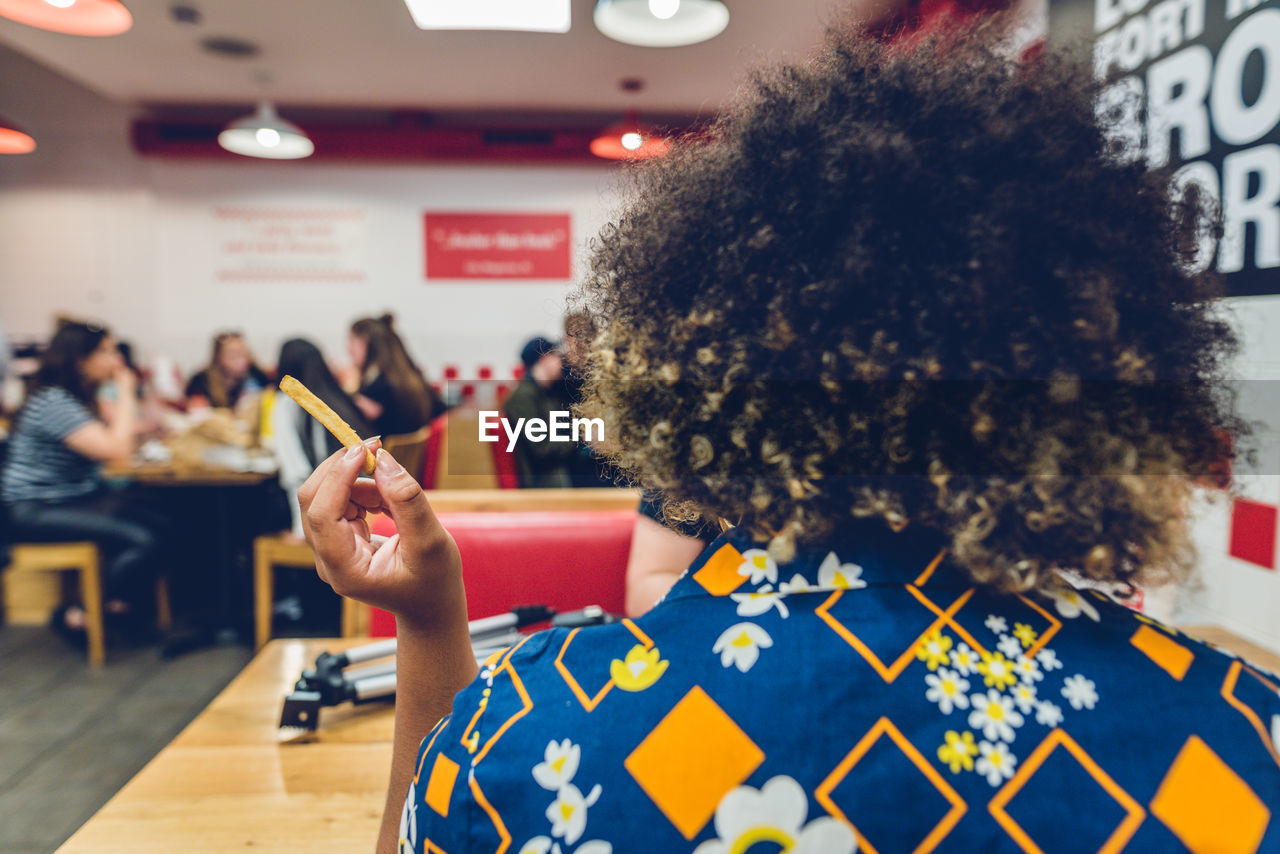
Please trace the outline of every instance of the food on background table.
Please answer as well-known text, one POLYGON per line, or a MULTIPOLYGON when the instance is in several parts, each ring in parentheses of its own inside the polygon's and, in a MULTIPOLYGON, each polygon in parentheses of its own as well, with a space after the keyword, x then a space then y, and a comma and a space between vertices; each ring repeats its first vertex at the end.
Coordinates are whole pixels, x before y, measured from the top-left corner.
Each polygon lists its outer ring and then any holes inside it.
MULTIPOLYGON (((353 429, 332 409, 294 377, 287 375, 280 380, 279 388, 317 420, 347 448, 351 448, 363 445, 363 441, 353 429)), ((363 470, 366 475, 373 475, 375 462, 374 454, 366 447, 366 457, 363 470)))

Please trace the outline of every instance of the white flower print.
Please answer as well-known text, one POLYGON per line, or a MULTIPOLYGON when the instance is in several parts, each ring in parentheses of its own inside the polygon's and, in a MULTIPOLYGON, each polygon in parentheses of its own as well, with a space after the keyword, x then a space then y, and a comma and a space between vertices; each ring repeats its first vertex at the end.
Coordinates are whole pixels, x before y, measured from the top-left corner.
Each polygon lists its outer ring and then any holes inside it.
POLYGON ((1015 660, 1014 669, 1021 681, 1028 684, 1040 681, 1044 678, 1039 665, 1034 658, 1023 655, 1019 655, 1015 660))
POLYGON ((601 793, 601 787, 598 783, 585 798, 574 784, 566 784, 558 790, 556 800, 549 805, 545 813, 548 820, 552 822, 552 836, 563 838, 566 844, 573 845, 581 837, 586 825, 588 808, 597 801, 601 793))
POLYGON ((519 854, 561 854, 561 850, 558 843, 554 842, 550 837, 544 836, 539 836, 531 839, 524 844, 519 850, 519 854))
POLYGON ((573 779, 580 763, 581 748, 566 738, 558 743, 554 741, 549 742, 544 752, 544 761, 533 768, 533 776, 540 786, 551 791, 558 791, 561 787, 570 783, 573 779))
POLYGON ((765 584, 756 591, 752 592, 730 594, 732 600, 738 603, 737 614, 744 617, 751 617, 758 616, 776 607, 781 617, 785 619, 789 616, 789 611, 781 596, 781 591, 773 591, 771 584, 765 584))
POLYGON ((1094 622, 1098 622, 1100 618, 1097 610, 1080 592, 1073 590, 1054 591, 1048 595, 1054 600, 1056 609, 1061 616, 1070 619, 1078 618, 1082 613, 1094 622))
POLYGON ((583 843, 575 850, 575 854, 612 854, 612 846, 610 842, 599 840, 592 840, 583 843))
POLYGON ((968 719, 969 726, 982 732, 984 737, 990 741, 1000 740, 1010 742, 1015 738, 1014 728, 1024 724, 1024 717, 1014 709, 1014 700, 993 689, 984 694, 976 694, 971 697, 972 710, 968 719))
POLYGON ((1075 710, 1088 709, 1093 709, 1099 698, 1094 682, 1080 674, 1064 679, 1064 686, 1061 693, 1075 710))
POLYGON ((975 770, 981 775, 985 776, 989 784, 994 787, 999 786, 1002 781, 1012 777, 1017 760, 1004 742, 993 743, 984 741, 979 743, 980 756, 976 763, 975 770))
POLYGON ((1280 751, 1280 715, 1273 715, 1271 722, 1271 736, 1275 747, 1280 751))
POLYGON ((784 581, 779 584, 779 592, 785 594, 810 592, 820 589, 810 585, 803 575, 797 573, 793 575, 790 581, 784 581))
POLYGON ((966 643, 960 642, 950 653, 951 664, 960 675, 968 676, 976 672, 980 658, 966 643))
POLYGON ((719 637, 713 646, 713 653, 720 653, 723 667, 735 666, 743 673, 748 672, 758 659, 760 649, 772 647, 772 638, 764 629, 753 623, 743 622, 729 627, 719 637))
POLYGON ((998 635, 1007 632, 1007 622, 1005 618, 997 615, 992 614, 987 617, 983 624, 993 633, 998 635))
POLYGON ((1036 719, 1037 723, 1049 727, 1057 727, 1063 720, 1063 714, 1060 707, 1049 701, 1043 700, 1036 703, 1036 719))
POLYGON ((1037 691, 1036 687, 1028 682, 1024 681, 1015 686, 1011 691, 1011 695, 1014 703, 1023 715, 1029 714, 1037 701, 1037 691))
POLYGON ((750 549, 742 552, 743 562, 739 567, 737 571, 739 575, 748 576, 751 584, 759 584, 762 580, 773 584, 777 582, 778 574, 778 568, 774 559, 763 549, 750 549))
POLYGON ((768 780, 759 791, 749 786, 736 787, 723 797, 716 810, 714 821, 717 838, 706 841, 696 848, 694 854, 726 854, 743 851, 758 843, 766 843, 761 847, 777 848, 790 854, 853 854, 857 847, 856 838, 848 825, 830 816, 821 816, 806 824, 808 800, 804 789, 791 777, 780 775, 768 780))
POLYGON ((400 820, 397 850, 398 854, 411 854, 415 851, 417 838, 416 810, 417 806, 417 794, 415 785, 411 780, 400 820))
POLYGON ((1017 638, 1010 635, 1002 635, 997 645, 997 649, 1009 659, 1014 660, 1020 656, 1023 648, 1017 638))
POLYGON ((955 672, 944 668, 939 668, 936 673, 925 674, 925 681, 928 687, 925 698, 938 704, 940 711, 949 715, 954 708, 965 709, 969 707, 969 700, 965 692, 969 689, 970 683, 955 672))
POLYGON ((861 589, 867 586, 866 581, 861 578, 863 570, 861 566, 853 563, 842 563, 834 552, 829 552, 819 568, 818 575, 818 582, 821 587, 839 589, 861 589))
POLYGON ((1054 650, 1046 648, 1040 651, 1035 657, 1041 668, 1046 672, 1060 669, 1063 667, 1054 650))

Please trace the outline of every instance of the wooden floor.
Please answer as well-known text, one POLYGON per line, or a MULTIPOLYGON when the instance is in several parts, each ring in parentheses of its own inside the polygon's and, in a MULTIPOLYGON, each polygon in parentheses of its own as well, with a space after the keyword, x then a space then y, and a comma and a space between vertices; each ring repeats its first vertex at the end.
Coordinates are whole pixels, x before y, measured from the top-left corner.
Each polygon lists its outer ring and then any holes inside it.
POLYGON ((198 651, 168 661, 161 658, 156 647, 130 648, 108 645, 106 666, 96 670, 87 667, 84 656, 44 628, 0 627, 0 852, 7 854, 45 854, 55 849, 162 749, 252 657, 247 647, 224 646, 198 651))

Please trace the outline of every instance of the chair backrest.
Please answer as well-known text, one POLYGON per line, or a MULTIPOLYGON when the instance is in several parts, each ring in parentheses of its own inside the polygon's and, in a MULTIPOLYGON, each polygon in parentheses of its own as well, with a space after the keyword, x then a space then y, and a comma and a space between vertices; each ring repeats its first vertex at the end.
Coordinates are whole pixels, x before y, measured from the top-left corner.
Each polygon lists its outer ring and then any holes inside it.
POLYGON ((421 484, 427 489, 511 489, 517 486, 514 458, 502 441, 490 443, 479 441, 479 411, 473 408, 458 407, 436 418, 431 425, 431 432, 426 445, 426 459, 421 484))
POLYGON ((426 447, 431 429, 428 425, 412 433, 382 437, 382 446, 387 452, 421 483, 423 481, 426 447))
MULTIPOLYGON (((517 605, 545 604, 562 613, 597 604, 612 613, 622 614, 625 607, 625 575, 636 514, 633 509, 598 511, 440 512, 439 518, 457 543, 462 559, 469 620, 502 613, 517 605)), ((371 635, 394 635, 394 619, 374 608, 370 623, 371 635)), ((386 536, 394 532, 394 525, 384 517, 376 522, 375 532, 386 536)))

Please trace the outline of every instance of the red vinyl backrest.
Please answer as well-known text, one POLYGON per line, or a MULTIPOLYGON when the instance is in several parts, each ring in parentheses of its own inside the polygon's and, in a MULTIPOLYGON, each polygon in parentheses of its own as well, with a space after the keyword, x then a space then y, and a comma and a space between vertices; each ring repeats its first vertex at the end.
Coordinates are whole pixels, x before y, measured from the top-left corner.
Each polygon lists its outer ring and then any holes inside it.
MULTIPOLYGON (((469 620, 505 612, 518 605, 545 604, 562 613, 595 604, 614 614, 624 614, 626 568, 636 515, 634 510, 585 511, 443 512, 438 516, 457 544, 462 558, 469 620)), ((372 636, 394 635, 394 621, 391 616, 374 608, 370 623, 372 636)), ((373 521, 373 533, 387 536, 396 533, 391 520, 381 516, 373 521)))

